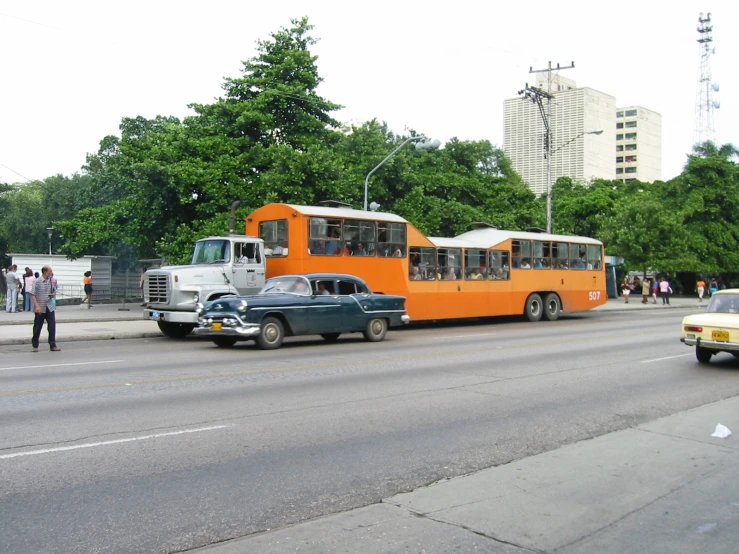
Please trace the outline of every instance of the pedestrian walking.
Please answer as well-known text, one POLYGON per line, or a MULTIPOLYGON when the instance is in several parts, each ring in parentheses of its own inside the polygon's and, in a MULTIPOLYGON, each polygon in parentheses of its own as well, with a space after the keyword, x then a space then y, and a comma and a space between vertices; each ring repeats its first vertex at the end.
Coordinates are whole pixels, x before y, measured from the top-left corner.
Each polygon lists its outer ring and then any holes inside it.
POLYGON ((651 282, 650 280, 645 278, 642 284, 642 303, 644 304, 648 304, 648 299, 650 294, 651 282))
POLYGON ((624 279, 622 286, 623 295, 625 300, 625 304, 629 302, 630 293, 633 288, 633 286, 629 280, 628 276, 627 275, 624 279))
POLYGON ((18 300, 19 288, 21 284, 21 281, 16 272, 17 270, 17 265, 13 264, 8 269, 6 276, 6 313, 18 312, 18 300))
POLYGON ((709 290, 711 297, 718 289, 718 285, 717 280, 714 278, 710 281, 709 290))
POLYGON ((84 273, 83 281, 84 291, 86 295, 85 299, 81 302, 88 304, 88 310, 91 306, 91 299, 93 291, 93 282, 91 276, 91 270, 84 273))
POLYGON ((660 294, 663 301, 663 305, 670 305, 669 297, 672 292, 669 282, 663 277, 660 282, 660 294))
POLYGON ((698 296, 698 300, 700 304, 701 303, 704 295, 706 283, 700 278, 699 277, 696 283, 696 291, 698 296))
POLYGON ((62 350, 56 344, 55 333, 56 333, 55 310, 52 300, 55 296, 51 281, 52 271, 50 266, 43 266, 42 271, 41 278, 35 281, 32 290, 32 300, 35 312, 33 328, 32 345, 33 352, 38 352, 40 335, 45 320, 47 326, 49 347, 51 351, 58 351, 62 350))
POLYGON ((51 270, 50 278, 52 286, 52 293, 53 291, 54 295, 52 298, 52 302, 54 306, 55 310, 56 309, 57 303, 57 298, 58 282, 52 271, 51 270))
POLYGON ((653 304, 657 304, 657 299, 659 292, 659 282, 655 275, 655 278, 653 279, 651 287, 652 293, 653 304))

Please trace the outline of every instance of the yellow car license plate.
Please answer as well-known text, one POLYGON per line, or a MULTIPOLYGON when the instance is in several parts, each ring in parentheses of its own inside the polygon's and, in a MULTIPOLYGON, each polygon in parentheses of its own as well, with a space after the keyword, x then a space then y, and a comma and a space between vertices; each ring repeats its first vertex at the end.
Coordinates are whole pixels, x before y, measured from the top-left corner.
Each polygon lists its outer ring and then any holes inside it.
POLYGON ((727 342, 729 341, 729 332, 727 331, 718 331, 714 330, 712 333, 712 339, 716 341, 720 341, 727 342))
MULTIPOLYGON (((212 323, 211 330, 214 331, 220 331, 222 328, 222 323, 212 323)), ((726 340, 728 340, 728 335, 727 338, 726 340)))

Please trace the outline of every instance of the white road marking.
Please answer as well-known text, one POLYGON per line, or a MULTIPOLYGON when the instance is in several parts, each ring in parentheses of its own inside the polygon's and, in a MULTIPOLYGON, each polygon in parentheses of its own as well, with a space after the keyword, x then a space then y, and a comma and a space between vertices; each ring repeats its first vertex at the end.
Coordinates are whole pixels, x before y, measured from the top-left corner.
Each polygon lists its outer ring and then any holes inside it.
POLYGON ((98 364, 121 363, 125 360, 109 360, 107 361, 81 362, 77 363, 53 364, 42 365, 32 366, 20 366, 12 367, 0 368, 0 372, 1 371, 20 369, 33 369, 40 368, 57 367, 74 366, 93 365, 98 364))
POLYGON ((0 460, 13 458, 17 457, 43 454, 66 451, 110 445, 143 440, 180 435, 184 434, 223 429, 232 426, 228 425, 216 426, 184 430, 166 433, 162 433, 122 439, 92 443, 70 446, 31 451, 21 452, 10 454, 0 455, 0 460))
POLYGON ((433 337, 433 340, 440 339, 449 339, 462 338, 477 337, 488 336, 492 337, 497 335, 499 333, 483 333, 479 334, 456 335, 443 336, 439 337, 433 337))
POLYGON ((671 359, 688 356, 692 356, 694 354, 690 353, 687 353, 689 354, 685 354, 679 355, 666 357, 648 360, 643 360, 639 363, 649 363, 657 361, 661 361, 671 359))

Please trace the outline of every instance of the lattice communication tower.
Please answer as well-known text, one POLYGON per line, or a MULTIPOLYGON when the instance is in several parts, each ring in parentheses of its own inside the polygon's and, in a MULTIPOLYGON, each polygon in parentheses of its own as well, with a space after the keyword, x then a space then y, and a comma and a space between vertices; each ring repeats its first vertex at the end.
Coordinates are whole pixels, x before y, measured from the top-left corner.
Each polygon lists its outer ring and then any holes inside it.
POLYGON ((716 53, 713 44, 711 15, 709 12, 706 16, 701 12, 698 19, 700 25, 697 29, 700 37, 696 40, 699 44, 699 70, 696 100, 693 145, 709 141, 715 142, 714 110, 720 107, 719 99, 713 100, 713 93, 719 91, 719 84, 712 82, 711 67, 711 57, 716 53))

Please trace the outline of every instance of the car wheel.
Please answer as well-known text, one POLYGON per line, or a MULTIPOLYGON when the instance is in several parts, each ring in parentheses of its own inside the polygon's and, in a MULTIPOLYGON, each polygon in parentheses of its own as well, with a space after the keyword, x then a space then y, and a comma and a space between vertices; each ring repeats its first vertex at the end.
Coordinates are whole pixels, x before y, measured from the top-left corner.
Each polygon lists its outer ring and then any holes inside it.
POLYGON ((213 343, 219 347, 226 348, 234 346, 238 340, 236 338, 228 337, 217 337, 212 340, 213 343))
POLYGON ((536 294, 532 294, 526 299, 525 314, 529 321, 536 322, 540 320, 542 316, 543 312, 543 304, 540 295, 536 294))
POLYGON ((325 333, 320 335, 323 339, 329 342, 334 342, 339 338, 340 334, 341 333, 325 333))
POLYGON ((364 332, 364 336, 367 341, 374 342, 378 342, 383 340, 387 331, 387 320, 380 318, 375 318, 368 321, 364 332))
POLYGON ((160 331, 168 337, 173 338, 182 338, 188 335, 195 328, 195 324, 176 323, 164 321, 157 321, 160 331))
POLYGON ((262 322, 260 332, 256 340, 259 348, 267 350, 280 348, 284 338, 284 328, 282 322, 278 319, 274 317, 267 317, 262 322))
POLYGON ((712 356, 712 352, 705 348, 696 345, 696 357, 699 363, 709 363, 712 356))
POLYGON ((550 293, 545 297, 544 306, 544 310, 543 315, 547 321, 554 321, 558 319, 561 309, 561 305, 559 297, 555 293, 550 293))

